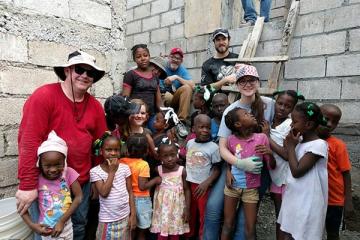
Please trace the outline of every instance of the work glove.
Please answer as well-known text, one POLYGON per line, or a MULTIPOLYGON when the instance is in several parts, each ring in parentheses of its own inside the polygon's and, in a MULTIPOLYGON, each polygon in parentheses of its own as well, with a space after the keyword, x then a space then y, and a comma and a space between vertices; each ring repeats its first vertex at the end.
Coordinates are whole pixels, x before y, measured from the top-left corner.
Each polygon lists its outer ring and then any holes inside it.
POLYGON ((250 172, 254 174, 260 174, 263 164, 260 158, 256 156, 252 156, 247 158, 241 158, 243 159, 237 158, 236 161, 235 166, 238 168, 247 172, 250 172))

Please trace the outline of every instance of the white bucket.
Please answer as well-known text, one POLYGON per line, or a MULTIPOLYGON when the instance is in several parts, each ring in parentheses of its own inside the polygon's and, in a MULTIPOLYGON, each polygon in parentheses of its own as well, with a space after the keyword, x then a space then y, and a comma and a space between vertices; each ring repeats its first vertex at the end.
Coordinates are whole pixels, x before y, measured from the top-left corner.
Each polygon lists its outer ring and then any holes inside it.
POLYGON ((13 196, 13 198, 7 198, 0 201, 0 239, 13 239, 11 240, 20 239, 31 239, 32 235, 32 231, 25 223, 17 212, 16 205, 16 200, 13 196))

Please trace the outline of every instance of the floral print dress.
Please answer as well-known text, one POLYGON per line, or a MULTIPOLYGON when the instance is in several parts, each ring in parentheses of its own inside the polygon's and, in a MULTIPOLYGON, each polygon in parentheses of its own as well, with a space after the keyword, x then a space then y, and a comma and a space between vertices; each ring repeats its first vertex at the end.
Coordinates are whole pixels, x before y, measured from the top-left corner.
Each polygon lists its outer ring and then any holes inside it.
POLYGON ((162 166, 159 166, 158 169, 159 174, 162 179, 162 183, 156 188, 154 196, 154 208, 152 220, 152 225, 150 231, 154 233, 160 233, 161 236, 176 235, 181 235, 190 231, 188 222, 186 224, 183 217, 185 206, 185 196, 183 186, 182 172, 184 167, 180 166, 177 171, 167 173, 163 173, 162 166))

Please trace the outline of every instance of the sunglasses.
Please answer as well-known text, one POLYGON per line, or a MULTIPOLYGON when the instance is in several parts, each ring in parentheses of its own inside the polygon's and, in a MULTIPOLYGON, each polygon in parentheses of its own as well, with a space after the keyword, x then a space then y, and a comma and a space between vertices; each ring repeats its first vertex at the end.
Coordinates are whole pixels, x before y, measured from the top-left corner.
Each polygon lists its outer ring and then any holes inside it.
POLYGON ((241 80, 236 83, 241 86, 246 86, 247 83, 251 84, 249 85, 254 85, 257 81, 257 79, 251 78, 252 79, 245 80, 241 80))
POLYGON ((87 75, 87 76, 91 78, 95 78, 97 74, 97 70, 95 69, 91 69, 89 70, 82 67, 78 65, 75 65, 74 68, 75 73, 79 74, 77 75, 82 75, 85 71, 87 75))

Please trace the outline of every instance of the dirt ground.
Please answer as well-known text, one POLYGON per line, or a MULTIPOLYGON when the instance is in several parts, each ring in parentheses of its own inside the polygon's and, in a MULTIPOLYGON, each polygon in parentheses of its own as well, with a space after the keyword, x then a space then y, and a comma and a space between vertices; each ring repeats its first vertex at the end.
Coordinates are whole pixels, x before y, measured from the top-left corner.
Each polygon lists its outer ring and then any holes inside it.
MULTIPOLYGON (((352 164, 351 177, 352 175, 353 202, 356 213, 356 217, 350 226, 352 231, 348 230, 341 231, 341 240, 360 240, 360 147, 360 136, 336 136, 346 141, 352 164)), ((272 200, 270 199, 270 195, 266 195, 263 200, 260 207, 258 219, 257 229, 257 233, 258 239, 263 240, 272 240, 276 239, 275 234, 275 215, 274 206, 272 200)), ((325 234, 323 239, 327 239, 325 234)))

